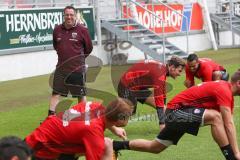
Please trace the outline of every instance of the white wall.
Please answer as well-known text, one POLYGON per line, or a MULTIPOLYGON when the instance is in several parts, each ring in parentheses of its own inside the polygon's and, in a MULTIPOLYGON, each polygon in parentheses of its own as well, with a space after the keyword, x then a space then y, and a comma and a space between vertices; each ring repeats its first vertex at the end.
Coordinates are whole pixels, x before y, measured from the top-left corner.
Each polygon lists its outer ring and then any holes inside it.
MULTIPOLYGON (((18 79, 40 75, 48 74, 54 71, 55 67, 57 63, 57 55, 55 51, 53 50, 47 50, 49 51, 45 51, 26 53, 16 54, 10 55, 6 55, 0 56, 0 81, 4 81, 18 79)), ((107 58, 108 53, 105 52, 102 47, 100 48, 96 46, 95 46, 93 51, 91 54, 92 56, 96 56, 102 60, 103 64, 107 64, 108 62, 108 56, 107 58)))
MULTIPOLYGON (((223 46, 227 45, 229 45, 227 46, 232 45, 233 41, 232 43, 232 35, 231 31, 223 31, 225 32, 220 32, 220 36, 219 34, 220 38, 219 37, 220 41, 220 45, 224 45, 223 46)), ((235 42, 236 45, 240 45, 240 36, 236 34, 234 34, 234 38, 235 42)))
MULTIPOLYGON (((213 48, 212 47, 212 45, 208 36, 206 33, 201 33, 203 34, 199 34, 189 35, 189 40, 188 38, 189 44, 189 53, 197 51, 201 51, 209 49, 213 48)), ((180 36, 182 37, 174 37, 168 38, 168 41, 177 46, 181 49, 185 51, 186 51, 187 45, 187 41, 185 36, 180 36)))
POLYGON ((40 51, 42 52, 26 53, 16 54, 12 55, 8 55, 0 56, 0 72, 1 76, 0 77, 0 81, 4 81, 9 80, 22 78, 27 77, 40 75, 45 74, 52 72, 54 67, 55 67, 57 59, 56 54, 52 51, 40 51))
MULTIPOLYGON (((91 54, 91 56, 95 56, 100 59, 101 59, 103 65, 105 65, 109 63, 109 60, 110 54, 105 51, 102 45, 101 47, 98 46, 94 46, 93 50, 91 54)), ((90 67, 93 66, 97 66, 93 64, 89 64, 91 63, 88 59, 87 57, 86 62, 90 67)))

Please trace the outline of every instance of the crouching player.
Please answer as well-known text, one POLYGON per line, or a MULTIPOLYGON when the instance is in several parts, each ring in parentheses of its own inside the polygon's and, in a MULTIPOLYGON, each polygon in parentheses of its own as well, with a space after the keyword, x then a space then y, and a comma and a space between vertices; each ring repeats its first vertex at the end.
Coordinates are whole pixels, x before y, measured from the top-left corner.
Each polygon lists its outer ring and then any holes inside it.
POLYGON ((134 105, 134 113, 136 112, 137 102, 144 103, 156 108, 157 114, 158 115, 160 128, 164 128, 164 109, 166 98, 166 94, 167 84, 166 80, 169 76, 175 79, 180 76, 184 68, 185 64, 184 60, 178 57, 174 56, 173 55, 166 65, 160 62, 153 60, 149 60, 141 61, 135 64, 128 69, 122 76, 118 85, 118 96, 120 97, 129 99, 134 105), (153 92, 150 90, 153 89, 153 92))
POLYGON ((203 82, 219 80, 223 80, 228 81, 229 77, 229 75, 224 67, 218 64, 212 60, 208 58, 197 58, 199 57, 195 54, 190 54, 187 59, 187 63, 185 69, 186 75, 186 79, 184 83, 184 84, 187 88, 191 87, 195 85, 195 82, 194 77, 195 77, 202 80, 203 82))
POLYGON ((70 109, 61 114, 49 116, 46 120, 25 139, 26 143, 32 148, 34 152, 34 156, 36 160, 49 160, 60 159, 62 153, 72 155, 76 154, 85 155, 86 160, 104 160, 111 159, 112 155, 112 141, 108 138, 104 138, 104 132, 105 128, 109 129, 115 134, 119 136, 124 138, 126 135, 125 129, 119 128, 127 125, 129 117, 132 113, 133 109, 132 103, 126 99, 118 98, 110 103, 106 108, 99 103, 93 102, 82 102, 74 106, 70 109))
POLYGON ((166 117, 166 121, 165 127, 158 135, 155 140, 149 141, 150 140, 139 139, 128 141, 114 141, 113 144, 114 150, 127 149, 146 152, 156 153, 160 153, 172 144, 176 145, 182 136, 186 133, 197 135, 200 127, 203 126, 210 125, 213 138, 220 148, 223 154, 227 160, 240 160, 240 154, 237 141, 237 136, 235 127, 233 119, 233 109, 234 101, 233 96, 240 96, 240 70, 235 72, 231 78, 231 82, 221 81, 217 81, 205 82, 196 86, 194 86, 182 92, 177 95, 167 104, 167 108, 165 113, 166 117))

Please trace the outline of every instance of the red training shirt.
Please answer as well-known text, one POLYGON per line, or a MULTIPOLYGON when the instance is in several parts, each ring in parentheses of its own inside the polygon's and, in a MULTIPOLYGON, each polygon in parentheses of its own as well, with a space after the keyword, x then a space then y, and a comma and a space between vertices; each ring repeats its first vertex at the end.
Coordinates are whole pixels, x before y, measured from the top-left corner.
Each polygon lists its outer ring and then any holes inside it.
POLYGON ((34 151, 36 157, 46 159, 56 159, 61 153, 70 154, 77 154, 75 153, 85 154, 87 160, 100 160, 104 152, 104 140, 105 120, 103 115, 105 108, 99 103, 94 102, 86 104, 85 102, 82 102, 72 107, 70 112, 74 114, 80 114, 85 116, 72 117, 67 126, 63 126, 62 116, 50 116, 36 129, 28 136, 26 138, 26 142, 34 151))
POLYGON ((229 107, 233 113, 233 108, 234 100, 231 89, 231 85, 229 82, 223 81, 212 81, 210 82, 205 82, 187 89, 178 94, 167 104, 167 108, 170 109, 175 109, 183 107, 197 107, 209 109, 214 109, 218 111, 220 110, 220 106, 229 107))
POLYGON ((155 103, 157 107, 163 107, 164 105, 164 98, 166 98, 166 83, 167 69, 165 65, 164 64, 157 61, 152 60, 148 60, 146 61, 141 61, 137 63, 130 67, 127 71, 121 78, 121 82, 123 85, 131 90, 136 91, 143 89, 149 88, 153 88, 154 90, 154 95, 155 103))
POLYGON ((221 71, 225 70, 224 68, 210 59, 208 58, 199 58, 199 66, 198 70, 194 73, 191 72, 188 65, 187 64, 185 68, 186 76, 186 80, 189 80, 193 86, 194 84, 195 86, 194 77, 196 77, 202 80, 203 82, 212 81, 212 76, 214 71, 221 71))

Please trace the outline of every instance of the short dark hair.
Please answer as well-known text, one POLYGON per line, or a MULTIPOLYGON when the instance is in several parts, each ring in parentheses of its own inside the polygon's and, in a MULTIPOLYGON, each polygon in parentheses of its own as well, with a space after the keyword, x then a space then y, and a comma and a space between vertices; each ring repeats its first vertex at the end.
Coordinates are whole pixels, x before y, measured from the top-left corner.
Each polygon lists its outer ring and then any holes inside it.
POLYGON ((198 56, 197 55, 193 53, 194 54, 189 54, 188 58, 187 56, 187 61, 190 62, 194 61, 195 59, 197 61, 198 60, 198 56))
POLYGON ((64 9, 64 13, 65 15, 65 11, 68 9, 73 9, 76 14, 76 9, 72 6, 66 6, 64 9))
POLYGON ((31 151, 27 144, 19 138, 15 136, 8 136, 1 139, 0 140, 0 160, 11 160, 12 157, 16 156, 20 159, 18 160, 27 160, 29 156, 30 158, 32 153, 31 151))
POLYGON ((177 56, 172 56, 170 60, 169 59, 167 63, 169 66, 174 65, 175 69, 176 68, 180 66, 185 67, 185 61, 181 58, 177 56))
POLYGON ((240 69, 238 69, 231 77, 231 82, 238 82, 236 81, 240 80, 240 69))
POLYGON ((128 118, 132 115, 133 105, 131 101, 127 99, 121 98, 116 98, 116 99, 109 103, 105 112, 105 116, 107 120, 114 122, 115 121, 122 120, 126 118, 128 118))

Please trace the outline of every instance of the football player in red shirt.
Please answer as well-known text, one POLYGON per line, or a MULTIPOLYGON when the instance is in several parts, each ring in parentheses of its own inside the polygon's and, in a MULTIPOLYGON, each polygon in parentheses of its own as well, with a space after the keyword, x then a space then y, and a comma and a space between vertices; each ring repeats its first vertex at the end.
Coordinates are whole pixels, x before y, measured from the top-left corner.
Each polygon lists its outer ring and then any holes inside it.
POLYGON ((184 60, 178 57, 174 56, 167 62, 166 65, 160 62, 153 60, 149 60, 141 61, 135 64, 128 69, 123 75, 120 80, 118 87, 118 96, 129 99, 135 106, 134 110, 134 114, 136 112, 137 102, 146 103, 153 107, 157 109, 160 127, 164 124, 164 116, 163 112, 166 99, 166 76, 170 76, 175 79, 176 77, 180 75, 184 68, 185 64, 184 60), (148 90, 153 87, 153 96, 152 96, 152 91, 148 90))
POLYGON ((125 138, 126 134, 125 130, 123 128, 119 128, 127 125, 129 117, 132 113, 133 109, 132 103, 128 100, 119 98, 109 103, 106 109, 101 103, 91 102, 82 102, 72 107, 68 110, 63 113, 56 115, 49 116, 42 124, 29 135, 25 139, 26 142, 34 152, 34 158, 37 160, 52 160, 57 159, 63 154, 67 154, 72 155, 76 154, 85 155, 86 160, 100 160, 111 159, 112 155, 112 141, 108 138, 104 138, 104 132, 105 128, 109 128, 112 132, 120 137, 125 138))
POLYGON ((223 67, 215 62, 208 58, 197 58, 199 57, 195 54, 190 54, 187 59, 187 63, 185 69, 186 75, 186 79, 184 83, 184 85, 188 88, 195 85, 194 77, 196 77, 204 82, 211 81, 219 80, 223 80, 228 81, 229 77, 229 75, 223 67))
POLYGON ((173 144, 176 145, 182 136, 186 133, 197 135, 198 131, 201 126, 211 125, 211 129, 212 135, 214 139, 221 149, 223 154, 227 160, 240 160, 240 154, 237 141, 236 131, 233 119, 233 115, 234 101, 233 96, 240 96, 240 70, 233 74, 231 78, 231 82, 221 81, 217 81, 205 82, 196 86, 194 86, 182 92, 177 95, 167 104, 167 108, 165 114, 166 116, 164 129, 160 132, 156 139, 151 141, 149 140, 140 139, 128 141, 114 141, 113 146, 115 150, 126 149, 147 152, 155 153, 159 153, 164 150, 169 146, 173 144))

